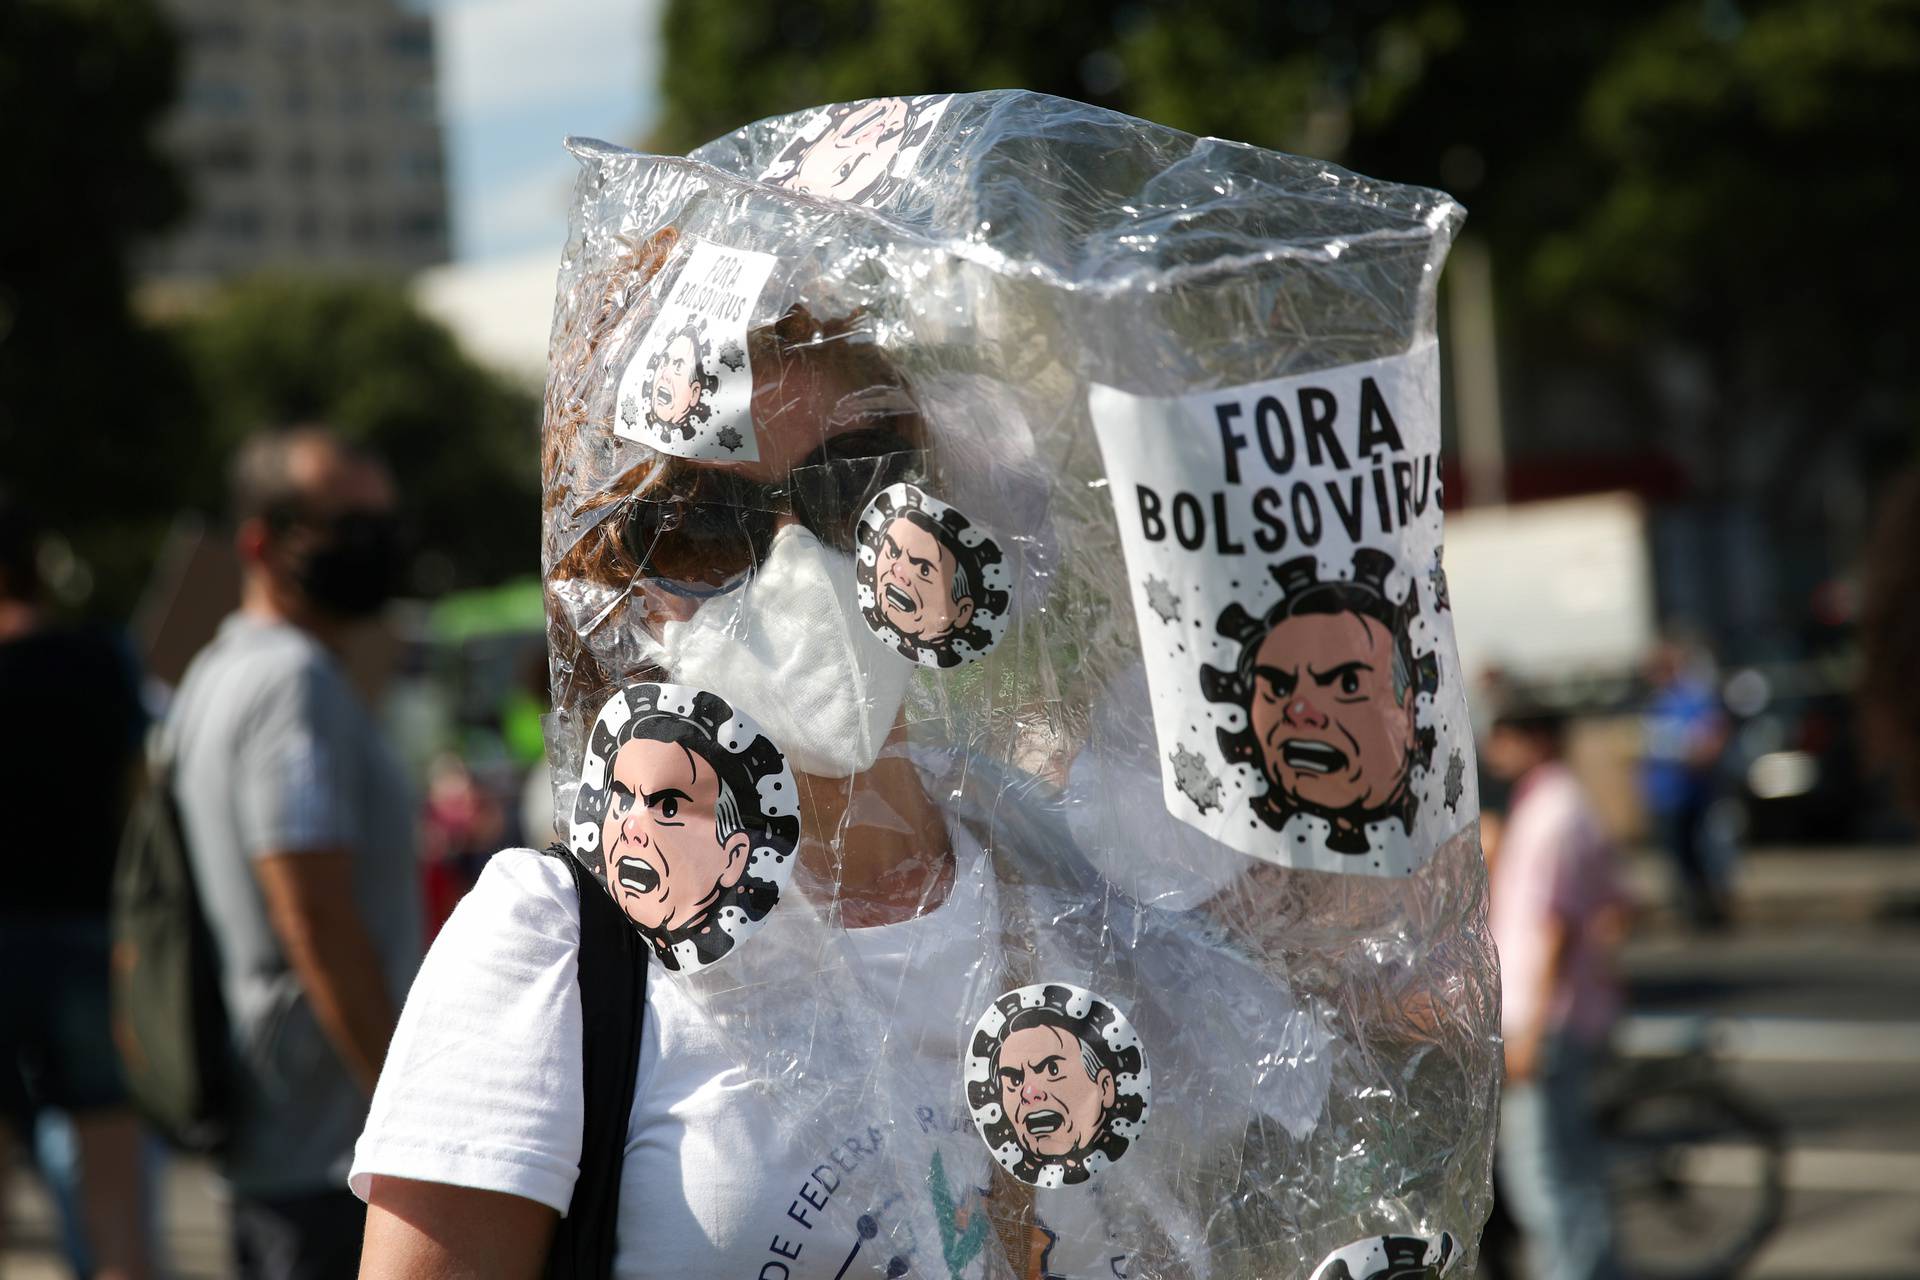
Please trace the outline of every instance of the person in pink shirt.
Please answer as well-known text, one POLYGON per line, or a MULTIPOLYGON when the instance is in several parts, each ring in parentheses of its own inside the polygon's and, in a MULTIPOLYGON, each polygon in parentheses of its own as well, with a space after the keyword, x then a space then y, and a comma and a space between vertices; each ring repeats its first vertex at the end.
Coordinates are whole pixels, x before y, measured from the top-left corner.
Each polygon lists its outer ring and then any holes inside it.
POLYGON ((1499 1139, 1500 1185, 1544 1280, 1594 1280, 1615 1276, 1603 1157, 1592 1117, 1592 1075, 1623 1001, 1610 964, 1625 901, 1615 875, 1615 852, 1577 779, 1563 761, 1564 720, 1559 713, 1511 700, 1497 715, 1483 751, 1487 768, 1513 786, 1507 819, 1491 861, 1490 924, 1501 962, 1507 1076, 1499 1139))

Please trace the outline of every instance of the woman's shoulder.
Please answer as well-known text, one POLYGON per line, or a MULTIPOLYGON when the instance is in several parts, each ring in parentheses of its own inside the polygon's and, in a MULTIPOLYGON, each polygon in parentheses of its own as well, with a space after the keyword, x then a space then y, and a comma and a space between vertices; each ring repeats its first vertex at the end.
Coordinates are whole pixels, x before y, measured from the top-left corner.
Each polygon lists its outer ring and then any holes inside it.
POLYGON ((492 884, 517 886, 520 891, 542 893, 564 897, 569 902, 577 903, 571 871, 558 857, 525 847, 501 849, 488 859, 476 884, 476 890, 482 885, 492 884))
POLYGON ((570 869, 557 858, 525 847, 502 850, 489 859, 472 889, 461 900, 443 928, 435 947, 447 939, 497 947, 507 936, 524 935, 577 945, 579 928, 579 898, 570 869))
POLYGON ((528 848, 496 853, 436 937, 402 1010, 357 1151, 350 1186, 364 1199, 376 1174, 518 1194, 564 1212, 578 1171, 582 1110, 578 1091, 551 1088, 552 1080, 581 1079, 582 1031, 577 985, 578 897, 569 868, 528 848))

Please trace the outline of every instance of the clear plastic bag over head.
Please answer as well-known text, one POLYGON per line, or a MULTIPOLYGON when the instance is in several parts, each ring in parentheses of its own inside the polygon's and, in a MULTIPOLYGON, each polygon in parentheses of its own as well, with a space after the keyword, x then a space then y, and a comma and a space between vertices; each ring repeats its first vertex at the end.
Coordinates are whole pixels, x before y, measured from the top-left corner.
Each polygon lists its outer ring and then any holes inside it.
POLYGON ((736 1207, 740 1230, 770 1236, 760 1276, 1407 1277, 1465 1273, 1485 1211, 1500 1065, 1472 748, 1442 566, 1435 287, 1461 209, 1447 196, 1026 92, 994 92, 837 105, 761 122, 676 159, 575 139, 581 170, 562 270, 546 401, 543 553, 555 712, 549 731, 561 830, 652 946, 655 995, 695 1011, 753 1148, 682 1158, 795 1170, 793 1196, 736 1207))

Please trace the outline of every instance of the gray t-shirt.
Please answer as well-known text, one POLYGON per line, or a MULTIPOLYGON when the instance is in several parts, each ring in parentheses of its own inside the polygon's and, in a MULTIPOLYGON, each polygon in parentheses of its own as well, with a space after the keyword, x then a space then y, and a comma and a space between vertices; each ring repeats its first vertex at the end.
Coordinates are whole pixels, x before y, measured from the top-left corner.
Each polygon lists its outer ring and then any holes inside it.
POLYGON ((366 1100, 322 1031, 271 927, 251 861, 268 854, 342 850, 353 857, 355 901, 378 952, 396 1009, 410 986, 421 956, 421 906, 412 799, 401 767, 335 659, 313 637, 295 627, 235 613, 188 669, 170 713, 165 738, 173 753, 180 811, 205 910, 222 953, 224 988, 242 1069, 235 1139, 225 1165, 237 1190, 256 1196, 288 1195, 344 1187, 355 1140, 365 1120, 366 1100))

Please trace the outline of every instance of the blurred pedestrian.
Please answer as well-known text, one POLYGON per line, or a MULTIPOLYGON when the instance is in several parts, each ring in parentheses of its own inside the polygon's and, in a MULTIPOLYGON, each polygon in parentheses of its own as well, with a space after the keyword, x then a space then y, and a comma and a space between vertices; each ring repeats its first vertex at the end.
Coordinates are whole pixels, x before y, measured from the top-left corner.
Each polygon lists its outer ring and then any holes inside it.
POLYGON ((430 942, 468 891, 474 886, 487 859, 501 846, 506 824, 501 804, 460 756, 448 752, 432 763, 421 821, 424 848, 423 875, 426 939, 430 942))
MULTIPOLYGON (((1478 1273, 1485 1280, 1524 1280, 1523 1240, 1501 1191, 1504 1180, 1496 1152, 1493 1202, 1481 1235, 1478 1273)), ((1484 751, 1476 761, 1481 800, 1479 838, 1490 881, 1498 875, 1498 859, 1512 791, 1510 781, 1492 774, 1484 751)), ((1506 675, 1493 671, 1482 677, 1477 707, 1498 706, 1508 694, 1509 684, 1506 675)))
POLYGON ((1625 903, 1616 878, 1614 851, 1580 784, 1563 761, 1564 718, 1553 710, 1513 699, 1497 712, 1484 750, 1487 766, 1514 786, 1490 886, 1490 923, 1502 965, 1502 1024, 1506 1045, 1507 1085, 1502 1105, 1498 1155, 1503 1200, 1529 1246, 1538 1280, 1590 1280, 1616 1275, 1603 1159, 1593 1119, 1593 1074, 1622 1002, 1610 965, 1625 903))
POLYGON ((259 434, 242 447, 231 474, 236 547, 243 569, 242 602, 183 678, 168 721, 180 810, 205 909, 223 957, 223 985, 240 1058, 233 1140, 222 1161, 232 1189, 232 1228, 237 1274, 279 1280, 352 1276, 357 1270, 362 1213, 344 1180, 403 995, 421 956, 421 898, 414 844, 415 808, 400 766, 338 657, 355 624, 371 618, 389 597, 397 566, 393 485, 383 466, 320 428, 259 434))
POLYGON ((1715 797, 1716 774, 1729 737, 1729 727, 1707 663, 1684 643, 1668 639, 1655 647, 1645 666, 1651 694, 1644 714, 1642 776, 1643 799, 1658 842, 1668 856, 1678 880, 1683 910, 1690 924, 1699 929, 1721 928, 1727 920, 1724 885, 1713 859, 1707 819, 1715 797))
POLYGON ((151 1274, 142 1129, 130 1102, 110 1031, 108 891, 145 722, 131 655, 110 634, 55 624, 47 615, 37 559, 40 531, 21 506, 0 493, 0 718, 8 742, 0 762, 0 807, 15 833, 0 921, 0 1176, 10 1167, 9 1140, 30 1142, 46 1109, 68 1113, 78 1152, 76 1253, 96 1277, 142 1277, 151 1274), (55 843, 27 834, 50 823, 61 829, 55 843))
POLYGON ((1888 491, 1862 568, 1864 593, 1861 614, 1863 671, 1858 690, 1868 758, 1888 768, 1910 813, 1920 818, 1920 661, 1920 467, 1908 470, 1888 491))

